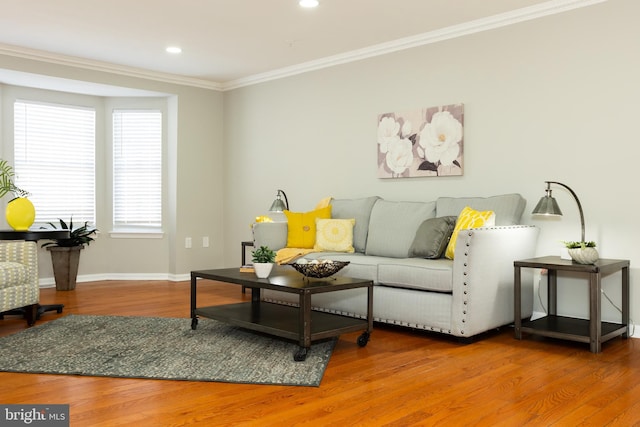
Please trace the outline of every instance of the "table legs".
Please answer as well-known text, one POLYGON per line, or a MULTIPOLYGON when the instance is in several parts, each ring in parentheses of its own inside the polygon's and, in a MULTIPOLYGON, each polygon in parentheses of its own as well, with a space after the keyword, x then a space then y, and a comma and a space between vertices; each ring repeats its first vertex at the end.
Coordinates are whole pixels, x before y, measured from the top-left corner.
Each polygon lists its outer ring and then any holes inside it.
POLYGON ((514 269, 514 331, 516 340, 522 338, 521 326, 522 322, 521 315, 521 268, 516 266, 514 269))
POLYGON ((196 329, 198 323, 198 319, 196 313, 196 287, 197 279, 195 275, 191 272, 190 298, 190 312, 192 321, 191 324, 191 329, 194 330, 196 329))
POLYGON ((308 292, 304 292, 300 294, 299 301, 299 329, 301 333, 299 344, 301 346, 294 356, 294 361, 305 361, 307 353, 311 345, 311 294, 308 292))
POLYGON ((621 272, 622 276, 622 305, 621 309, 622 313, 622 317, 621 321, 623 325, 626 325, 627 329, 622 336, 624 338, 629 338, 629 324, 630 320, 629 305, 629 267, 624 267, 621 272))
POLYGON ((601 278, 599 273, 591 273, 589 278, 590 300, 590 316, 589 320, 590 340, 590 351, 593 353, 600 353, 601 351, 602 338, 601 317, 601 278))

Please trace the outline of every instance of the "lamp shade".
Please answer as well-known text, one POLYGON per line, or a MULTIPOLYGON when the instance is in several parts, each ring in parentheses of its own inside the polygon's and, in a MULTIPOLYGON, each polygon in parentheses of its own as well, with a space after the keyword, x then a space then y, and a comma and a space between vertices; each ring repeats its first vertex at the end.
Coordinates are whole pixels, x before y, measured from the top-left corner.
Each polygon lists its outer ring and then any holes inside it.
POLYGON ((269 210, 271 212, 282 212, 285 210, 289 210, 288 200, 286 195, 283 190, 278 190, 276 198, 273 202, 269 210), (284 202, 281 198, 281 193, 283 197, 284 195, 284 202))
POLYGON ((562 211, 561 211, 557 202, 554 197, 548 196, 543 196, 539 201, 532 213, 538 215, 547 215, 562 216, 562 211))
POLYGON ((279 196, 278 197, 272 204, 269 210, 271 212, 281 212, 285 210, 286 208, 285 203, 281 200, 279 196))

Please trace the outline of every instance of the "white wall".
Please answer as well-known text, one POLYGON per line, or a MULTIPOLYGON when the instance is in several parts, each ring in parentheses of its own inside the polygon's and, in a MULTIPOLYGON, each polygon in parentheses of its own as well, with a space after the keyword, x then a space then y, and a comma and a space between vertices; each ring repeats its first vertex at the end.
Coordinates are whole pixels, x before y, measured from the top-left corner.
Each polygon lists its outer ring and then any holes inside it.
MULTIPOLYGON (((634 185, 640 177, 636 164, 640 153, 634 132, 640 96, 640 28, 636 22, 640 12, 640 1, 612 0, 601 4, 477 34, 226 92, 224 98, 226 163, 225 244, 225 265, 239 264, 240 241, 251 239, 249 225, 255 216, 265 213, 279 188, 287 192, 292 210, 309 211, 323 196, 350 197, 377 195, 393 200, 432 200, 439 196, 485 196, 518 191, 529 201, 522 222, 541 226, 537 255, 557 254, 562 240, 580 240, 580 228, 576 204, 568 193, 559 187, 553 192, 565 214, 560 220, 542 220, 531 217, 529 213, 544 191, 544 180, 557 180, 575 189, 584 207, 588 240, 597 240, 601 257, 631 259, 632 318, 640 318, 640 294, 634 289, 640 281, 640 250, 636 244, 635 214, 640 208, 634 185), (465 103, 465 171, 462 177, 383 179, 376 178, 376 122, 378 114, 454 103, 465 103)), ((568 279, 560 291, 560 312, 565 301, 567 312, 587 314, 586 284, 568 279)), ((605 280, 605 291, 615 296, 619 276, 605 280)), ((615 318, 618 312, 604 302, 604 317, 615 318)))
MULTIPOLYGON (((21 58, 0 55, 0 68, 22 72, 126 88, 163 93, 167 95, 169 144, 167 156, 168 172, 164 183, 168 203, 163 221, 165 235, 160 239, 132 238, 125 239, 113 238, 109 234, 111 224, 107 200, 99 200, 97 208, 97 227, 101 232, 99 238, 82 252, 79 273, 79 281, 116 278, 147 279, 187 278, 190 270, 223 266, 223 215, 221 201, 224 192, 223 159, 223 125, 222 94, 217 91, 59 65, 21 58), (186 249, 184 243, 188 235, 194 242, 192 249, 186 249), (212 245, 202 248, 202 236, 208 236, 212 245)), ((39 273, 42 284, 53 284, 53 275, 49 253, 41 249, 39 253, 39 273)), ((1 93, 6 121, 12 120, 7 105, 13 92, 25 93, 23 89, 4 85, 1 93)), ((104 172, 107 166, 103 155, 105 141, 98 138, 97 159, 104 162, 97 169, 104 172)), ((12 139, 4 125, 0 137, 6 150, 11 149, 12 139)), ((49 93, 56 102, 64 102, 66 95, 49 93)), ((103 175, 97 180, 104 183, 105 179, 103 175)))

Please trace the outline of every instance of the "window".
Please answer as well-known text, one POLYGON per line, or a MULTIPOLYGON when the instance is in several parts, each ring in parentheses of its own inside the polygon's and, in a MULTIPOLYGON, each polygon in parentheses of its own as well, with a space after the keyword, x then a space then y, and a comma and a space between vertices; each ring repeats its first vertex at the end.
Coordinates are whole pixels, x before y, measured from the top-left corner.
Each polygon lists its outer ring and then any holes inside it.
POLYGON ((119 109, 113 111, 113 222, 114 230, 138 229, 160 229, 162 224, 162 113, 157 110, 129 110, 119 109))
POLYGON ((14 104, 14 164, 16 185, 30 193, 29 197, 36 207, 36 223, 57 222, 59 218, 66 221, 73 216, 74 223, 89 222, 95 225, 95 145, 96 113, 92 108, 18 100, 14 104))

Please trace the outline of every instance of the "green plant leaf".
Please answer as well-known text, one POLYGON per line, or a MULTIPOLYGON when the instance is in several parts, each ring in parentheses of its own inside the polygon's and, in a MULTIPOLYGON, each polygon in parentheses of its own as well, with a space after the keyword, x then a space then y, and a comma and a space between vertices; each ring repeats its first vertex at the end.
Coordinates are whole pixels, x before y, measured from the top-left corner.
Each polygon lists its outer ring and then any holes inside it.
MULTIPOLYGON (((71 217, 68 224, 63 220, 59 218, 60 229, 65 230, 70 230, 69 238, 63 239, 51 239, 51 241, 43 243, 41 247, 51 246, 68 247, 80 246, 85 245, 89 245, 94 239, 91 235, 95 235, 98 230, 94 228, 89 228, 88 221, 87 221, 81 226, 73 230, 73 221, 71 217)), ((58 229, 55 224, 49 222, 48 224, 54 229, 58 229)))

